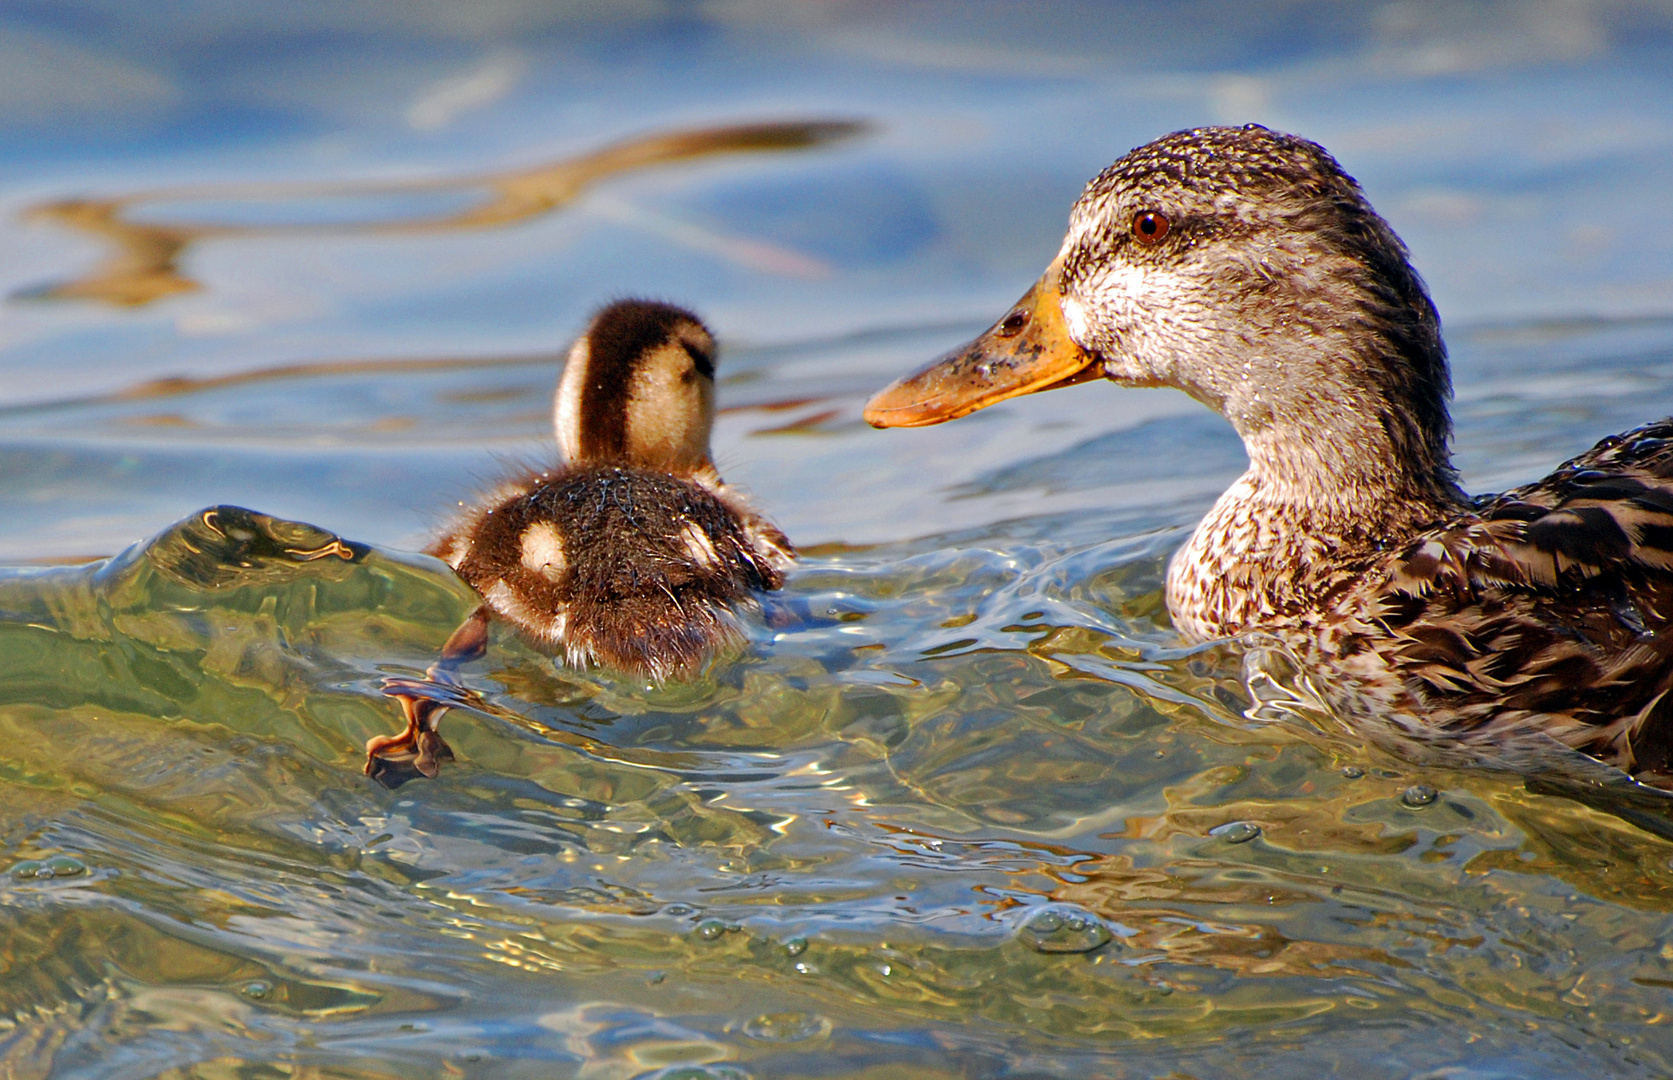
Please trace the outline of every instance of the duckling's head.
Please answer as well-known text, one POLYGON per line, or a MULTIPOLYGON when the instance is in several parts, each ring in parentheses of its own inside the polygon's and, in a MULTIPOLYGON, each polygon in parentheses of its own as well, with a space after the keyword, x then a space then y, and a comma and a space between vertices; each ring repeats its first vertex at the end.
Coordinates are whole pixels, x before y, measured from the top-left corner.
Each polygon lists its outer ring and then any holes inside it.
POLYGON ((1092 181, 1074 207, 1060 252, 1039 281, 999 323, 973 342, 876 395, 865 415, 877 427, 940 423, 1012 396, 1103 377, 1128 386, 1176 386, 1223 413, 1240 432, 1256 467, 1365 474, 1409 472, 1418 486, 1453 491, 1447 448, 1449 379, 1436 311, 1401 242, 1334 159, 1313 142, 1254 126, 1180 131, 1129 152, 1092 181))
POLYGON ((694 473, 710 464, 709 442, 714 413, 715 342, 710 332, 694 314, 672 304, 628 298, 601 309, 571 349, 554 401, 554 418, 558 444, 569 464, 622 464, 678 474, 694 473))

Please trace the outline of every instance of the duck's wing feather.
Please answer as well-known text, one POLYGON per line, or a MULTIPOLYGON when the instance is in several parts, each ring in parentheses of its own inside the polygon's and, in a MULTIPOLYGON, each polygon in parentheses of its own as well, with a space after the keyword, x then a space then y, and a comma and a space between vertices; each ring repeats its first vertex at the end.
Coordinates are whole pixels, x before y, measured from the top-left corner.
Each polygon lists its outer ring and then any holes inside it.
POLYGON ((1673 418, 1606 439, 1544 480, 1478 502, 1474 512, 1421 535, 1395 559, 1388 577, 1380 583, 1376 623, 1390 636, 1378 647, 1438 728, 1453 733, 1507 736, 1516 731, 1545 730, 1565 744, 1636 773, 1673 771, 1673 423, 1673 418))
POLYGON ((1477 500, 1474 513, 1419 537, 1400 555, 1391 584, 1398 590, 1418 594, 1440 589, 1488 584, 1563 587, 1591 577, 1615 575, 1633 567, 1673 575, 1673 417, 1604 440, 1541 481, 1477 500))
POLYGON ((1499 536, 1511 564, 1530 580, 1550 586, 1581 576, 1612 573, 1629 564, 1665 573, 1673 572, 1673 417, 1607 438, 1545 479, 1482 501, 1481 514, 1499 536))

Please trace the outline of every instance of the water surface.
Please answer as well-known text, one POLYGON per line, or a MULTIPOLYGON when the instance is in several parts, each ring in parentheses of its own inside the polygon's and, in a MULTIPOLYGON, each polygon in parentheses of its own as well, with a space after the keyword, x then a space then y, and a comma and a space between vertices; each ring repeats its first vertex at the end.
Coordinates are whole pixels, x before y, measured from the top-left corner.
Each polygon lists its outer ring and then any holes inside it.
POLYGON ((1125 148, 1189 123, 1265 121, 1332 148, 1408 241, 1446 319, 1455 367, 1459 462, 1473 491, 1525 482, 1606 434, 1673 411, 1673 28, 1653 5, 1290 5, 713 3, 547 6, 292 5, 287 11, 134 8, 90 1, 0 14, 0 461, 0 1018, 0 1074, 33 1077, 735 1077, 1058 1076, 1652 1077, 1673 1072, 1673 845, 1618 817, 1491 772, 1448 770, 1371 751, 1323 719, 1251 720, 1235 647, 1185 648, 1160 610, 1164 559, 1244 461, 1226 425, 1180 395, 1089 387, 1006 404, 941 429, 878 433, 858 419, 869 391, 987 325, 1049 261, 1079 185, 1125 148), (691 304, 723 338, 717 457, 808 553, 750 629, 749 647, 689 685, 652 688, 563 668, 499 631, 444 729, 459 757, 435 780, 386 791, 360 774, 361 746, 399 723, 383 680, 421 675, 473 599, 442 564, 415 554, 458 502, 515 462, 548 460, 556 359, 591 309, 627 292, 691 304), (580 170, 612 146, 760 123, 816 125, 810 138, 580 170))

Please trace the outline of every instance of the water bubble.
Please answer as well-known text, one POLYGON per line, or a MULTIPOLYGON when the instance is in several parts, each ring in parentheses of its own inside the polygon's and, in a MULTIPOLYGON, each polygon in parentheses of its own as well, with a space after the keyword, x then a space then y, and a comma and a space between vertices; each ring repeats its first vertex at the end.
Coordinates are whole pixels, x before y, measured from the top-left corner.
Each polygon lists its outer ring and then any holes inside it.
POLYGON ((676 1065, 637 1075, 632 1080, 753 1080, 750 1074, 733 1066, 723 1065, 676 1065))
POLYGON ((272 992, 272 984, 262 980, 254 980, 241 987, 240 993, 253 1000, 263 1000, 272 992))
POLYGON ((11 875, 19 879, 35 878, 44 865, 40 860, 23 860, 11 868, 11 875))
POLYGON ((72 856, 60 855, 51 858, 46 861, 42 870, 37 872, 37 876, 46 877, 71 877, 80 875, 87 871, 87 865, 72 856))
POLYGON ((1341 774, 1348 779, 1358 779, 1364 777, 1365 773, 1364 768, 1354 765, 1342 767, 1341 774))
POLYGON ((714 941, 722 937, 728 930, 727 924, 720 919, 706 919, 698 924, 696 933, 703 941, 714 941))
POLYGON ((1108 926, 1095 915, 1073 904, 1054 903, 1033 908, 1023 920, 1018 931, 1018 938, 1035 951, 1046 953, 1085 953, 1098 948, 1111 941, 1112 933, 1108 926))
POLYGON ((1250 822, 1240 821, 1235 821, 1220 825, 1210 830, 1209 835, 1230 844, 1242 844, 1261 836, 1262 831, 1259 825, 1250 822))
POLYGON ((1438 796, 1436 789, 1428 785, 1422 784, 1414 784, 1406 789, 1401 796, 1401 801, 1405 806, 1415 809, 1426 807, 1432 804, 1438 796))
POLYGON ((665 906, 662 910, 665 915, 677 918, 687 917, 696 914, 698 909, 689 905, 681 903, 672 903, 665 906))
POLYGON ((792 957, 799 956, 807 950, 808 946, 808 942, 804 937, 796 936, 788 939, 783 943, 783 947, 786 953, 792 957))
POLYGON ((829 1034, 832 1025, 829 1020, 817 1014, 794 1012, 761 1014, 741 1025, 744 1034, 757 1041, 783 1043, 797 1042, 829 1034))

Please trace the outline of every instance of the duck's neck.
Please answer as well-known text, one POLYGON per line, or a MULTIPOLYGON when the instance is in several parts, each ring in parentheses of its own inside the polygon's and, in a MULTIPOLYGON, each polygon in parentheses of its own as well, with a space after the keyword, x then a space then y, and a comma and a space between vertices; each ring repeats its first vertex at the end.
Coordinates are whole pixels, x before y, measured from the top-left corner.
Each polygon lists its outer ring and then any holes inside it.
POLYGON ((1444 442, 1416 450, 1383 410, 1320 412, 1307 426, 1274 424, 1241 432, 1251 466, 1220 498, 1170 564, 1166 599, 1176 627, 1189 638, 1205 639, 1294 623, 1322 606, 1331 591, 1417 531, 1455 514, 1465 502, 1447 462, 1444 442))

